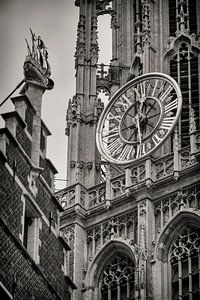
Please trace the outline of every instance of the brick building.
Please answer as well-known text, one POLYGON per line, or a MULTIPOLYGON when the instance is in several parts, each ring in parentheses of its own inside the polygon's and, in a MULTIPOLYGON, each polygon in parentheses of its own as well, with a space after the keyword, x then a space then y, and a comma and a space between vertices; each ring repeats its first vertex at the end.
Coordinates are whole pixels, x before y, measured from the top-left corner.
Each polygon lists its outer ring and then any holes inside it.
POLYGON ((0 128, 0 254, 0 299, 9 299, 52 299, 63 300, 71 299, 71 292, 75 287, 68 275, 66 268, 66 254, 71 249, 61 235, 59 229, 60 213, 63 209, 54 196, 54 176, 57 172, 51 161, 46 157, 47 137, 51 133, 41 118, 42 97, 46 89, 53 89, 53 82, 50 78, 50 69, 47 59, 46 49, 41 39, 32 34, 32 48, 28 47, 28 53, 24 65, 24 73, 25 77, 20 95, 11 99, 16 110, 1 115, 5 121, 5 128, 0 128))
POLYGON ((73 292, 73 299, 79 300, 144 299, 200 299, 200 280, 200 168, 199 164, 200 144, 199 120, 200 112, 200 84, 199 79, 200 63, 200 1, 196 0, 111 0, 78 0, 74 2, 80 12, 78 25, 77 44, 75 55, 76 81, 76 90, 67 110, 68 161, 67 166, 68 186, 55 194, 64 210, 61 215, 60 225, 63 236, 68 242, 72 250, 67 253, 67 268, 77 287, 73 292), (98 33, 103 29, 97 24, 102 15, 110 16, 112 35, 112 56, 108 67, 98 60, 99 47, 98 42, 98 33), (160 125, 159 120, 155 127, 161 126, 163 130, 147 135, 146 140, 152 138, 147 144, 143 138, 148 130, 147 119, 148 113, 147 106, 154 108, 148 119, 155 117, 154 110, 160 115, 167 114, 168 118, 160 125), (103 113, 103 102, 100 95, 104 92, 110 98, 122 87, 117 97, 124 91, 119 103, 114 96, 103 113), (167 74, 176 80, 174 85, 181 89, 181 94, 176 100, 174 88, 162 80, 162 74, 167 74), (175 111, 181 96, 184 101, 177 125, 172 126, 175 111), (138 142, 143 148, 136 155, 132 150, 138 142), (129 86, 136 83, 132 93, 124 85, 128 82, 129 86), (134 114, 135 108, 132 101, 141 106, 140 111, 134 114), (166 132, 170 133, 165 143, 161 143, 166 132), (128 111, 133 123, 128 127, 128 111), (132 163, 122 164, 121 160, 128 161, 132 156, 132 163), (128 129, 134 132, 127 141, 128 129), (151 72, 160 72, 153 80, 151 72), (154 145, 157 150, 147 153, 154 145), (98 150, 95 142, 97 133, 98 150))

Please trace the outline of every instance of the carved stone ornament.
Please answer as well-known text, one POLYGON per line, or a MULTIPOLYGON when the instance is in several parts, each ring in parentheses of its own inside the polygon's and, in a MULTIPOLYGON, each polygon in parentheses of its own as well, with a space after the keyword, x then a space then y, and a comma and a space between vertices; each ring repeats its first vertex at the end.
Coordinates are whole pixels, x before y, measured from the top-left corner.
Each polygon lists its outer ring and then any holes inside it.
POLYGON ((76 166, 76 162, 72 160, 71 162, 70 160, 70 167, 73 168, 76 166))
POLYGON ((65 228, 62 232, 62 235, 64 239, 70 246, 71 247, 73 248, 75 236, 75 231, 73 227, 69 227, 65 228))
POLYGON ((43 41, 40 36, 36 36, 31 30, 32 39, 32 43, 31 48, 29 45, 27 40, 26 39, 28 54, 24 63, 24 74, 26 82, 32 83, 41 87, 45 89, 52 89, 54 85, 54 81, 49 78, 51 74, 50 66, 48 60, 48 52, 46 47, 43 41))
POLYGON ((96 171, 100 171, 101 169, 101 163, 96 163, 96 171))
MULTIPOLYGON (((100 283, 101 292, 107 295, 107 294, 111 293, 112 288, 113 290, 117 287, 117 283, 119 283, 119 286, 124 286, 129 280, 129 285, 126 287, 130 294, 131 287, 133 287, 135 274, 135 267, 133 261, 128 257, 123 254, 119 253, 115 253, 115 254, 110 260, 108 265, 104 268, 102 279, 100 283)), ((121 296, 120 299, 122 299, 121 296)))
POLYGON ((109 14, 113 11, 110 4, 111 4, 112 0, 97 0, 96 3, 97 15, 109 14))
POLYGON ((87 168, 88 170, 92 170, 93 164, 93 162, 89 161, 91 162, 87 162, 87 168))
POLYGON ((79 169, 83 169, 84 163, 83 161, 79 161, 77 162, 77 166, 79 169))
POLYGON ((38 192, 38 189, 36 183, 37 179, 39 175, 39 171, 37 170, 31 170, 29 175, 28 176, 27 181, 28 179, 29 187, 29 188, 34 195, 36 196, 38 192))

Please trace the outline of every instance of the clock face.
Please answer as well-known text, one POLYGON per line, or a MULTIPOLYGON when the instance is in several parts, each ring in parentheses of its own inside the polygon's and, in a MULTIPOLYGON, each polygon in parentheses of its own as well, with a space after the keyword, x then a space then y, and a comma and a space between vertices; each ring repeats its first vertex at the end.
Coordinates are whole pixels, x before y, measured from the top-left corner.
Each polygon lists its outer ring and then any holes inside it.
POLYGON ((98 150, 104 159, 112 163, 123 165, 130 164, 142 158, 151 154, 160 147, 169 136, 177 122, 181 112, 182 104, 182 98, 180 89, 176 81, 166 74, 160 73, 145 74, 132 80, 126 84, 116 92, 103 112, 99 120, 96 137, 98 150))

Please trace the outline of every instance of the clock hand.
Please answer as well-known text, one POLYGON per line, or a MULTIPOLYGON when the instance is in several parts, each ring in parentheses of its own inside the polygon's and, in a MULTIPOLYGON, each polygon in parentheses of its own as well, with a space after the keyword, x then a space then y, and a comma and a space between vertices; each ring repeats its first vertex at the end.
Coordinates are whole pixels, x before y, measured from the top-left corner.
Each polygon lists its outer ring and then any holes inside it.
POLYGON ((136 126, 136 124, 131 124, 130 126, 126 126, 124 123, 125 126, 126 127, 120 130, 123 131, 129 129, 134 129, 136 126))
POLYGON ((140 113, 142 113, 143 105, 144 107, 144 102, 146 101, 146 97, 144 96, 143 95, 140 99, 140 113))
POLYGON ((137 114, 135 118, 136 118, 136 124, 138 131, 138 136, 140 144, 142 143, 142 138, 140 124, 139 120, 139 116, 137 114))

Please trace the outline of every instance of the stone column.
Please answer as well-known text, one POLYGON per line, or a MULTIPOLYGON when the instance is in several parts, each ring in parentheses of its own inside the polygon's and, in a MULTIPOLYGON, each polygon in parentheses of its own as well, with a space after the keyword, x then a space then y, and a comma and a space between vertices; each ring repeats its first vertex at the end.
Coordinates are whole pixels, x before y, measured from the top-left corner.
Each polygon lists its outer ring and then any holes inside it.
POLYGON ((45 90, 44 88, 34 84, 28 83, 27 89, 25 92, 25 94, 32 104, 35 110, 35 113, 33 117, 33 121, 32 140, 32 146, 31 159, 33 163, 36 167, 39 167, 39 162, 40 146, 41 126, 41 117, 42 97, 45 90))

